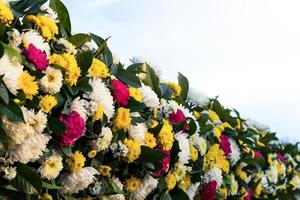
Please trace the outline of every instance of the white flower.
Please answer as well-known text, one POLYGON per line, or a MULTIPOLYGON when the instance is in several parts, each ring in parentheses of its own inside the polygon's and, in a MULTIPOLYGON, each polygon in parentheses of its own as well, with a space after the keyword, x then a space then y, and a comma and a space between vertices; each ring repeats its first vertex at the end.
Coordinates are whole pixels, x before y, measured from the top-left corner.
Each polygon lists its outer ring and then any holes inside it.
POLYGON ((271 165, 269 169, 266 171, 266 175, 269 181, 272 183, 276 184, 278 181, 278 173, 276 167, 277 166, 271 165))
POLYGON ((84 167, 86 168, 82 168, 78 173, 71 173, 67 175, 64 178, 61 183, 63 188, 62 191, 62 193, 66 193, 70 194, 77 193, 82 190, 86 189, 95 179, 94 175, 99 174, 99 172, 95 169, 92 167, 84 167))
POLYGON ((207 141, 197 133, 193 134, 190 138, 191 144, 197 148, 200 153, 201 156, 204 156, 207 150, 207 141))
POLYGON ((131 195, 129 199, 134 200, 146 199, 149 194, 154 190, 156 189, 158 184, 158 180, 152 177, 151 175, 147 174, 142 180, 141 184, 140 185, 137 190, 133 193, 131 195))
POLYGON ((229 140, 231 148, 231 153, 229 154, 229 158, 232 166, 234 166, 240 159, 240 154, 241 154, 239 146, 237 144, 234 139, 230 138, 229 139, 229 140))
POLYGON ((117 158, 115 157, 124 157, 126 156, 128 152, 128 148, 120 141, 116 142, 118 143, 114 143, 111 145, 110 146, 111 151, 112 149, 113 157, 117 158))
POLYGON ((4 175, 3 177, 8 180, 10 181, 10 180, 14 179, 17 173, 16 171, 16 167, 6 167, 4 170, 4 175))
POLYGON ((100 194, 102 189, 102 183, 98 181, 96 181, 92 187, 91 185, 88 189, 91 194, 95 196, 100 194))
POLYGON ((0 60, 0 76, 4 75, 3 80, 3 81, 10 92, 15 95, 17 94, 18 79, 21 74, 23 73, 23 67, 14 57, 13 59, 9 57, 5 52, 4 54, 0 60))
POLYGON ((123 188, 123 185, 119 178, 114 176, 114 177, 111 178, 111 180, 122 192, 123 188))
POLYGON ((9 44, 20 52, 21 50, 18 48, 19 46, 22 42, 22 37, 20 33, 17 29, 12 29, 12 30, 7 32, 9 44))
POLYGON ((37 48, 43 51, 48 55, 46 56, 50 55, 50 47, 48 43, 44 39, 36 30, 30 30, 30 31, 23 33, 23 40, 27 42, 28 46, 30 44, 32 44, 37 48))
POLYGON ((55 94, 59 92, 62 86, 63 82, 63 76, 60 70, 50 67, 48 67, 45 72, 45 76, 42 77, 39 82, 40 87, 44 93, 55 94))
POLYGON ((125 200, 125 196, 122 194, 113 194, 115 195, 103 196, 102 195, 101 200, 125 200))
POLYGON ((194 184, 191 184, 188 188, 186 192, 189 198, 189 200, 194 200, 194 198, 197 192, 198 192, 198 188, 200 184, 200 182, 198 182, 194 184))
POLYGON ((300 177, 298 175, 294 175, 290 182, 291 183, 293 183, 295 188, 296 189, 300 189, 300 177))
POLYGON ((10 156, 9 159, 12 163, 18 161, 24 164, 26 164, 29 162, 33 162, 40 158, 41 155, 42 157, 43 152, 47 151, 47 144, 51 137, 47 135, 43 134, 34 134, 26 139, 22 144, 20 144, 13 146, 9 153, 10 156))
POLYGON ((232 173, 230 176, 230 193, 232 196, 237 194, 238 190, 238 183, 235 179, 234 175, 232 173))
POLYGON ((222 170, 215 166, 214 167, 206 172, 204 176, 204 183, 207 183, 212 181, 216 181, 217 183, 217 188, 219 188, 222 184, 223 181, 222 170))
POLYGON ((24 107, 21 107, 21 110, 22 108, 25 123, 32 127, 35 131, 35 133, 39 133, 38 134, 42 133, 45 128, 46 128, 47 122, 47 115, 43 112, 40 109, 39 112, 35 114, 34 110, 28 110, 24 107))
POLYGON ((75 46, 67 40, 63 38, 60 38, 57 42, 57 43, 62 45, 65 46, 66 49, 68 53, 70 53, 74 55, 78 54, 77 53, 76 46, 75 46))
POLYGON ((155 73, 158 77, 159 79, 163 79, 161 77, 162 73, 159 67, 155 64, 151 62, 147 59, 143 57, 139 56, 134 56, 136 57, 131 57, 133 58, 129 59, 133 64, 140 63, 146 63, 153 69, 155 73))
POLYGON ((38 170, 41 174, 42 179, 43 178, 47 178, 49 180, 55 179, 59 174, 60 172, 63 168, 63 164, 62 162, 63 158, 59 155, 55 153, 56 154, 54 154, 47 158, 46 159, 43 163, 38 170))
POLYGON ((145 124, 146 123, 138 123, 135 125, 130 125, 129 129, 128 130, 129 137, 135 140, 139 140, 140 142, 144 142, 144 136, 147 130, 147 128, 145 124))
POLYGON ((108 148, 110 144, 113 137, 113 135, 111 129, 109 127, 106 127, 102 128, 102 129, 101 133, 98 138, 92 141, 92 148, 96 150, 98 152, 102 151, 108 148))
POLYGON ((152 108, 158 108, 160 104, 159 101, 159 100, 156 93, 151 89, 152 88, 143 84, 141 88, 138 89, 140 90, 142 95, 142 99, 146 106, 152 108))
POLYGON ((196 103, 197 103, 197 105, 201 107, 205 106, 209 103, 209 99, 205 93, 195 88, 190 87, 188 93, 188 99, 196 103))
POLYGON ((120 59, 117 54, 113 53, 112 55, 113 59, 113 64, 117 65, 118 64, 120 63, 120 59))
POLYGON ((71 111, 75 111, 86 121, 87 119, 90 115, 89 109, 90 105, 88 101, 84 99, 80 99, 80 97, 78 97, 74 99, 71 105, 70 109, 71 111))
POLYGON ((45 16, 51 19, 56 23, 59 23, 58 16, 56 12, 46 4, 44 4, 41 6, 41 10, 43 10, 47 12, 47 14, 45 14, 45 16))
POLYGON ((85 94, 85 97, 94 101, 98 104, 101 104, 103 107, 104 113, 107 117, 109 121, 114 115, 115 111, 114 105, 113 98, 109 90, 105 84, 103 83, 101 79, 97 78, 92 78, 94 79, 90 79, 89 84, 90 84, 92 88, 92 92, 85 94))
POLYGON ((247 119, 245 122, 245 124, 248 126, 246 127, 257 129, 255 130, 262 131, 269 131, 270 129, 268 126, 257 121, 251 119, 247 119))
POLYGON ((178 153, 179 161, 184 164, 187 164, 190 158, 190 148, 189 143, 188 134, 180 132, 175 134, 175 139, 178 141, 179 145, 180 152, 178 153))

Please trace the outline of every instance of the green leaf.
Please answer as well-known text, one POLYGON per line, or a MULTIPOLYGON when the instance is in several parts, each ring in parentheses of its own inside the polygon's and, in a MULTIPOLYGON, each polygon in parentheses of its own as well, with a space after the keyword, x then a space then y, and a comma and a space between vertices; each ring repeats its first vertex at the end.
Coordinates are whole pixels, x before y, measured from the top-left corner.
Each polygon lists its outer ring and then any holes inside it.
POLYGON ((66 7, 62 2, 63 1, 57 0, 50 0, 50 2, 49 6, 57 13, 59 21, 59 24, 66 30, 68 34, 71 34, 71 24, 70 20, 69 13, 66 7))
POLYGON ((15 102, 11 101, 10 101, 8 105, 4 105, 0 104, 0 112, 2 115, 6 115, 11 121, 19 122, 23 122, 24 120, 22 111, 19 106, 15 102))
POLYGON ((118 73, 116 75, 117 78, 128 85, 136 88, 141 87, 141 83, 140 80, 136 75, 129 72, 123 69, 119 68, 118 71, 118 73))
POLYGON ((159 85, 159 79, 155 72, 148 64, 143 64, 145 65, 146 77, 143 81, 145 85, 147 85, 151 87, 152 89, 158 96, 160 99, 161 95, 159 85))
POLYGON ((170 194, 171 193, 165 192, 160 196, 160 200, 172 200, 172 198, 170 194))
POLYGON ((147 162, 154 164, 154 165, 156 168, 156 169, 160 166, 160 162, 166 155, 164 153, 157 150, 152 149, 149 147, 145 146, 141 146, 141 154, 139 158, 140 161, 144 163, 147 162))
POLYGON ((80 79, 79 80, 76 86, 76 88, 77 88, 85 92, 89 92, 92 91, 92 87, 89 83, 89 77, 84 77, 80 79))
POLYGON ((50 130, 54 133, 65 133, 66 129, 66 128, 63 122, 62 122, 58 119, 54 117, 50 117, 48 121, 49 126, 50 130))
POLYGON ((178 73, 178 82, 181 88, 181 93, 180 95, 183 101, 186 101, 188 93, 189 88, 189 84, 188 80, 185 76, 180 73, 178 73))
POLYGON ((22 63, 22 57, 18 51, 12 47, 6 44, 2 43, 3 49, 4 47, 4 52, 7 54, 10 59, 11 60, 15 60, 19 62, 20 63, 22 63))
POLYGON ((173 91, 168 85, 164 84, 160 84, 159 88, 160 87, 161 94, 161 98, 167 99, 168 100, 172 97, 174 92, 173 91))
POLYGON ((80 34, 76 34, 72 36, 69 38, 69 42, 70 42, 78 48, 82 46, 85 42, 87 42, 91 40, 91 36, 88 34, 78 33, 80 34))
POLYGON ((0 83, 0 96, 2 100, 3 100, 5 104, 8 104, 9 102, 9 95, 7 90, 4 84, 2 83, 0 83))
POLYGON ((79 66, 81 70, 82 75, 86 75, 88 70, 90 67, 93 61, 93 52, 89 50, 90 51, 85 51, 78 53, 76 59, 77 59, 77 63, 79 66))
POLYGON ((53 190, 57 190, 62 189, 62 187, 51 184, 46 182, 42 181, 42 187, 48 189, 53 190))
POLYGON ((170 192, 172 199, 173 200, 189 200, 189 198, 185 192, 181 189, 177 187, 171 191, 170 192))
POLYGON ((134 99, 130 99, 128 103, 128 108, 130 108, 130 111, 133 112, 139 112, 144 109, 146 108, 145 104, 141 102, 137 101, 134 99))

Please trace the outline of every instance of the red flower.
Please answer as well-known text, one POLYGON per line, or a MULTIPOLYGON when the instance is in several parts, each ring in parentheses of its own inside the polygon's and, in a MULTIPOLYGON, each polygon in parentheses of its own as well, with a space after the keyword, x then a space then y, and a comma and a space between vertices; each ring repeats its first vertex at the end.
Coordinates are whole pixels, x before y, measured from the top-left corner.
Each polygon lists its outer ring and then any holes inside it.
POLYGON ((251 188, 249 188, 247 192, 247 194, 244 198, 244 200, 251 200, 252 194, 253 192, 251 188))
POLYGON ((263 159, 264 158, 262 153, 259 151, 254 151, 254 157, 257 158, 262 158, 263 159))
POLYGON ((206 200, 214 200, 216 196, 217 183, 216 181, 212 181, 208 183, 204 186, 203 190, 200 195, 201 197, 201 199, 206 200))
POLYGON ((41 50, 37 48, 32 44, 30 44, 28 48, 24 50, 24 54, 29 61, 34 64, 35 68, 38 70, 43 71, 47 69, 48 65, 47 55, 41 50))
POLYGON ((163 174, 168 171, 169 167, 170 159, 170 151, 164 150, 158 150, 162 152, 166 155, 161 161, 160 161, 162 165, 162 168, 155 172, 154 173, 153 175, 157 177, 162 175, 163 174))
POLYGON ((175 124, 180 124, 185 120, 185 116, 183 112, 179 109, 177 109, 176 112, 173 112, 169 114, 169 119, 170 123, 175 124))
POLYGON ((286 163, 286 160, 283 155, 279 152, 276 153, 278 158, 282 163, 286 163))
POLYGON ((128 105, 128 101, 130 97, 129 95, 129 91, 125 84, 118 80, 114 79, 112 82, 112 86, 114 90, 113 95, 113 96, 119 104, 126 107, 128 105))
POLYGON ((220 146, 221 148, 224 152, 226 156, 230 156, 228 155, 232 152, 231 147, 231 145, 227 136, 225 135, 221 135, 220 140, 221 138, 221 142, 220 146))
POLYGON ((61 115, 59 118, 60 121, 63 122, 66 128, 66 132, 61 134, 59 140, 60 138, 60 142, 61 146, 68 146, 74 144, 75 141, 83 135, 85 128, 85 123, 84 119, 80 116, 80 114, 75 111, 73 111, 68 115, 61 115))

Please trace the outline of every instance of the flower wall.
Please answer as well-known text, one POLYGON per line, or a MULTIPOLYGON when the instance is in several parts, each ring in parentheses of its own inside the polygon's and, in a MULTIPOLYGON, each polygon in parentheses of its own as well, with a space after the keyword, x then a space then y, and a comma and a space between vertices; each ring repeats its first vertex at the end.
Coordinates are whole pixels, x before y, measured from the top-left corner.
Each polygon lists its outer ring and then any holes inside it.
POLYGON ((0 173, 0 199, 67 199, 135 200, 150 199, 169 200, 173 199, 184 200, 200 199, 204 200, 223 199, 299 199, 300 183, 300 155, 297 144, 280 143, 275 134, 267 127, 252 120, 245 120, 237 111, 223 107, 216 98, 210 99, 201 92, 189 87, 189 82, 184 75, 178 73, 178 83, 160 81, 158 70, 148 64, 132 58, 132 65, 125 66, 113 56, 107 45, 107 40, 92 33, 72 34, 68 11, 60 0, 24 0, 20 1, 0 0, 0 173))

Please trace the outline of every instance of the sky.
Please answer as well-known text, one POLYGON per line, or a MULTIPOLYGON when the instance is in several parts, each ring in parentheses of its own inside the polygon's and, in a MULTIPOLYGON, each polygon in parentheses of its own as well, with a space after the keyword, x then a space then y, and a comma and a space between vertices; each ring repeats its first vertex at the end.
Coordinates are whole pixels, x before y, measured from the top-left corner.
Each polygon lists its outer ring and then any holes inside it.
POLYGON ((293 142, 300 141, 300 22, 300 0, 171 0, 63 0, 70 12, 73 33, 92 32, 104 38, 111 36, 108 43, 111 50, 120 58, 121 62, 129 64, 129 59, 134 56, 141 56, 149 60, 161 69, 163 78, 174 82, 179 71, 188 77, 191 86, 195 87, 206 93, 210 97, 219 96, 219 100, 227 107, 236 109, 241 112, 242 117, 254 119, 271 127, 272 131, 277 132, 280 139, 293 142))

